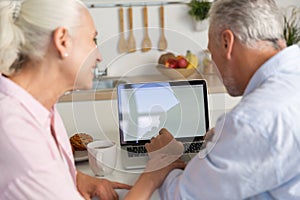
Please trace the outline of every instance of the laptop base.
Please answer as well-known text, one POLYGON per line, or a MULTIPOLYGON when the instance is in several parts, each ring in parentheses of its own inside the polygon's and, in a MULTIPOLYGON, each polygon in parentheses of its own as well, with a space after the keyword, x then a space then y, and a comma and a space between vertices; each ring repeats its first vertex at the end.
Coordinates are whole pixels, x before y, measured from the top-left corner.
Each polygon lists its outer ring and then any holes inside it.
POLYGON ((148 156, 132 157, 128 157, 128 152, 126 147, 123 147, 121 151, 121 159, 123 168, 128 170, 133 169, 141 169, 145 168, 147 163, 149 159, 149 157, 148 156))

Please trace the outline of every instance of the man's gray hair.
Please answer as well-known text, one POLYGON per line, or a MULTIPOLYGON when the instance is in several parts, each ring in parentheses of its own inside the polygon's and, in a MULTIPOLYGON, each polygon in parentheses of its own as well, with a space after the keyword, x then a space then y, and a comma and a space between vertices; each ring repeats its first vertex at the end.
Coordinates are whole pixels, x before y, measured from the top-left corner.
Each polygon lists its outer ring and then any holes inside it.
POLYGON ((237 39, 241 41, 241 43, 253 48, 257 48, 256 45, 258 41, 267 41, 272 43, 276 47, 278 40, 284 39, 283 34, 284 23, 283 16, 276 4, 274 0, 216 0, 213 4, 210 10, 210 27, 217 40, 220 41, 220 33, 224 30, 228 29, 232 31, 237 39))

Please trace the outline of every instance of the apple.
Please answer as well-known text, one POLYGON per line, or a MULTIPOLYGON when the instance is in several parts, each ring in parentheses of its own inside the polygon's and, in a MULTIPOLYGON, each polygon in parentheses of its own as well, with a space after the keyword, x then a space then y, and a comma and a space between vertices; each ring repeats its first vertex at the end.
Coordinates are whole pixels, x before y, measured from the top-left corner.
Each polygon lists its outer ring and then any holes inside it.
POLYGON ((170 58, 166 61, 165 65, 166 67, 173 68, 177 68, 178 67, 178 63, 176 59, 172 58, 170 58))
POLYGON ((186 58, 182 57, 180 57, 177 59, 177 63, 178 67, 182 68, 186 68, 188 65, 188 60, 187 62, 186 58))

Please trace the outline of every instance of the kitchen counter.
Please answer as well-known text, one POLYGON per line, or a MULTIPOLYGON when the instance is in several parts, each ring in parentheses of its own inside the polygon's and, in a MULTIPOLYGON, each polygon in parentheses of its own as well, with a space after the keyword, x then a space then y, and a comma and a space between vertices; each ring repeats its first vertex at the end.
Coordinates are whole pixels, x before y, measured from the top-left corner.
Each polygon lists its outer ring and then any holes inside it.
MULTIPOLYGON (((99 89, 76 91, 67 93, 63 96, 60 98, 59 102, 89 101, 102 100, 107 100, 116 99, 117 95, 117 91, 115 87, 110 89, 99 89)), ((219 79, 216 75, 201 75, 197 73, 192 75, 187 79, 182 79, 184 80, 201 79, 205 79, 207 82, 208 88, 208 92, 209 94, 218 93, 226 93, 226 89, 225 88, 219 79)), ((144 75, 140 76, 124 77, 124 79, 126 79, 128 83, 132 83, 162 81, 171 81, 168 77, 161 75, 144 75)), ((106 77, 107 80, 110 77, 106 77)))

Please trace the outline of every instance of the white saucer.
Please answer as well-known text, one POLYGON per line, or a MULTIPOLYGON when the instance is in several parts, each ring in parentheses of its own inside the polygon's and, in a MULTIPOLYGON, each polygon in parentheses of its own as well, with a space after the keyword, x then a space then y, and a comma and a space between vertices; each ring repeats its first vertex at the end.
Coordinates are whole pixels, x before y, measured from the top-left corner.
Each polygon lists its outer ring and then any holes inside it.
POLYGON ((88 152, 86 151, 75 151, 74 154, 74 158, 75 162, 80 162, 87 161, 88 159, 88 152))

